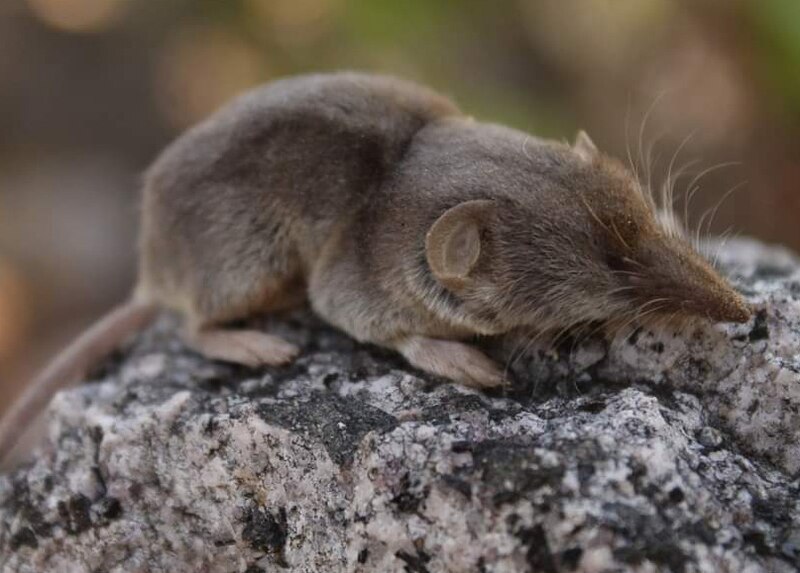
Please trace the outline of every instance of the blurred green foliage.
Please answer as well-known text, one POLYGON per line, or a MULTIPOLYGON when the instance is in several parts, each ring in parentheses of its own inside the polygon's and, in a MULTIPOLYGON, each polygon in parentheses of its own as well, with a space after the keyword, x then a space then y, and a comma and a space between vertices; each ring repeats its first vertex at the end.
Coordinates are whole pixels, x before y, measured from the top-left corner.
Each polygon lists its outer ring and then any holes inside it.
POLYGON ((793 117, 795 121, 800 121, 800 0, 754 0, 746 3, 757 41, 755 44, 759 61, 756 68, 771 87, 776 102, 783 106, 793 117))

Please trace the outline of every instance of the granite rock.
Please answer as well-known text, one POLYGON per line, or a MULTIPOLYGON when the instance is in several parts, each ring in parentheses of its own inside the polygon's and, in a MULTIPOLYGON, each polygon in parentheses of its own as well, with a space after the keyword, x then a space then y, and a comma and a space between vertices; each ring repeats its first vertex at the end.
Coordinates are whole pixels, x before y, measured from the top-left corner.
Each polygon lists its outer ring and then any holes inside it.
POLYGON ((800 265, 794 255, 744 240, 723 248, 719 263, 759 311, 751 323, 675 331, 638 329, 609 341, 598 338, 532 349, 520 356, 501 343, 493 351, 506 354, 515 382, 510 391, 487 394, 444 383, 412 369, 393 353, 356 343, 301 312, 262 324, 303 346, 303 356, 291 367, 255 371, 209 362, 188 351, 175 336, 175 320, 166 316, 96 370, 87 384, 58 395, 50 408, 49 442, 34 461, 0 478, 0 569, 4 571, 181 571, 412 572, 554 572, 559 571, 786 572, 800 569, 800 265))

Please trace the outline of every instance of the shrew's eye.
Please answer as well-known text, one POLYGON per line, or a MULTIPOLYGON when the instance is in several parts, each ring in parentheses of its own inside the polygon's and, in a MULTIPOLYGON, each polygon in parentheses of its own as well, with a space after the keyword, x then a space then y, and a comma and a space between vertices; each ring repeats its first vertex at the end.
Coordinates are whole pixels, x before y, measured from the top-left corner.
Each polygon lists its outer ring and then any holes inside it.
POLYGON ((606 264, 611 271, 615 272, 619 272, 627 270, 630 265, 626 262, 626 258, 614 253, 607 253, 605 259, 606 264))
POLYGON ((637 244, 639 240, 640 228, 636 221, 630 216, 626 214, 618 214, 611 218, 610 225, 614 235, 614 239, 620 241, 625 248, 634 248, 637 244))

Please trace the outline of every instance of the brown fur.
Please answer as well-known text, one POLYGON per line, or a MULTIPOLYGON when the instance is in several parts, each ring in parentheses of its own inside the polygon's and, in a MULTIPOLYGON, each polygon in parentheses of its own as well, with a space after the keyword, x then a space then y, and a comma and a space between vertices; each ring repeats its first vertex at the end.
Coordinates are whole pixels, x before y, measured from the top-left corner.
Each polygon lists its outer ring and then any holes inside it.
POLYGON ((182 311, 187 317, 187 342, 208 356, 252 365, 290 361, 298 350, 275 336, 221 328, 225 322, 297 304, 307 298, 318 315, 358 339, 394 348, 419 368, 474 386, 496 386, 504 381, 500 370, 476 349, 460 341, 478 334, 502 334, 518 328, 557 331, 584 323, 614 320, 651 311, 703 316, 713 320, 747 321, 750 312, 742 300, 688 244, 658 223, 653 202, 619 163, 600 154, 586 134, 580 134, 574 146, 541 140, 505 127, 475 122, 461 115, 454 103, 426 88, 390 77, 342 73, 285 79, 247 93, 172 143, 145 175, 140 275, 136 301, 182 311))

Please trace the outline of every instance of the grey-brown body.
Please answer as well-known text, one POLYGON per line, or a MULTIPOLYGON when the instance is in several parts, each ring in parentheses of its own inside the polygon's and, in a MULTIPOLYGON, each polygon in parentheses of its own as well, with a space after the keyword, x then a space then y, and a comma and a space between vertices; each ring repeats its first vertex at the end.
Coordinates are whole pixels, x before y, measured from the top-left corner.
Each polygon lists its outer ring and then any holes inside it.
POLYGON ((663 225, 651 196, 620 163, 601 154, 583 132, 574 145, 541 140, 521 132, 464 117, 450 100, 422 86, 389 77, 342 72, 282 80, 245 94, 171 144, 145 175, 139 280, 133 300, 84 337, 33 384, 26 396, 0 425, 0 459, 19 432, 57 388, 77 378, 88 360, 146 322, 156 308, 176 309, 186 317, 186 342, 208 357, 254 366, 292 361, 299 349, 270 333, 230 328, 226 323, 308 302, 318 315, 356 338, 395 349, 418 368, 473 386, 490 387, 504 383, 503 370, 465 340, 476 335, 498 335, 517 329, 558 332, 591 322, 625 322, 655 315, 745 321, 751 312, 742 300, 670 225, 663 225))
POLYGON ((416 84, 381 76, 345 73, 286 79, 248 93, 176 141, 150 169, 145 182, 139 300, 181 310, 189 318, 189 342, 208 356, 249 363, 290 361, 297 349, 267 334, 220 332, 216 327, 228 321, 297 304, 307 297, 317 314, 357 338, 396 349, 418 367, 470 384, 487 387, 502 383, 501 371, 475 348, 452 342, 480 334, 500 335, 518 327, 558 330, 578 324, 629 315, 644 304, 667 302, 667 312, 707 315, 714 320, 745 319, 749 314, 741 300, 687 244, 657 222, 654 203, 620 164, 601 155, 585 135, 572 147, 466 118, 449 99, 416 84), (635 296, 618 296, 626 289, 638 291, 635 296))
POLYGON ((428 90, 396 80, 352 74, 313 76, 280 81, 246 94, 207 121, 189 131, 166 150, 149 171, 145 179, 139 296, 183 311, 200 323, 233 320, 296 300, 307 282, 320 280, 320 262, 344 229, 352 229, 360 217, 379 202, 382 184, 404 155, 416 133, 432 120, 457 112, 450 102, 428 90))
MULTIPOLYGON (((439 167, 418 165, 454 131, 469 130, 473 122, 462 116, 452 102, 424 87, 392 78, 346 73, 284 80, 250 92, 174 142, 151 168, 145 178, 140 277, 137 300, 179 310, 189 318, 189 341, 206 354, 223 359, 236 359, 231 338, 209 350, 207 338, 196 337, 226 322, 298 304, 308 298, 317 314, 359 339, 399 349, 414 336, 454 339, 500 332, 498 326, 459 310, 460 304, 426 271, 425 236, 430 224, 447 208, 472 197, 474 189, 416 185, 415 171, 439 167)), ((500 373, 480 356, 484 384, 500 384, 500 373)), ((250 333, 250 344, 270 343, 263 336, 250 333)), ((283 345, 277 363, 294 351, 283 345)), ((461 381, 480 383, 463 375, 461 381)))

